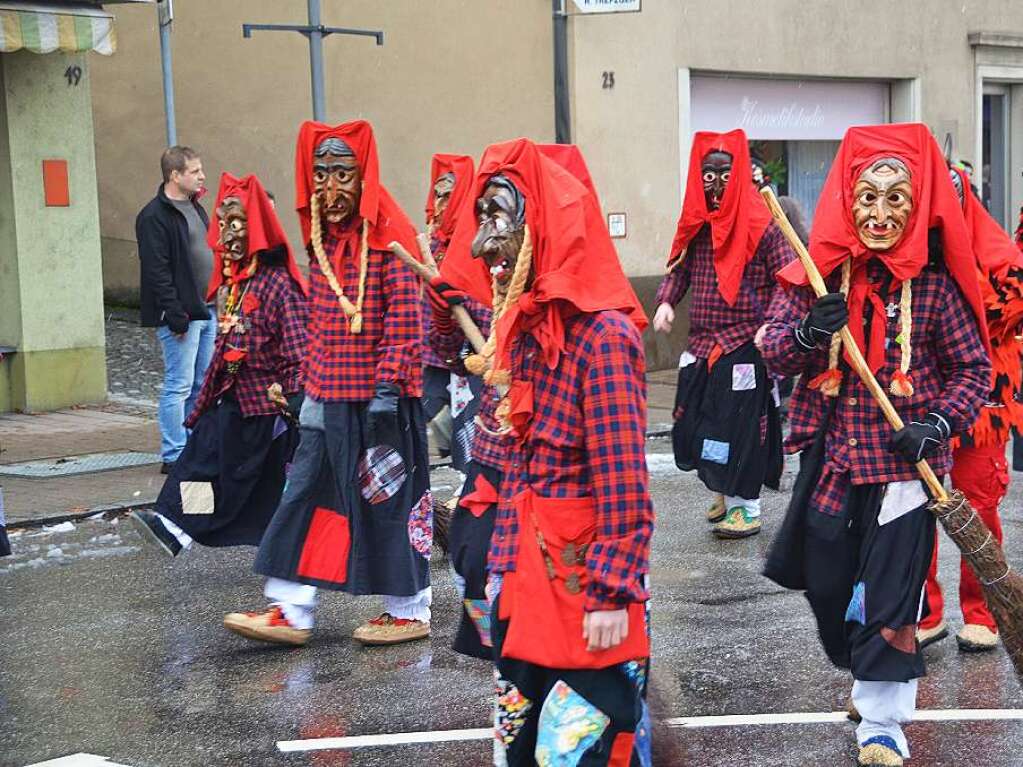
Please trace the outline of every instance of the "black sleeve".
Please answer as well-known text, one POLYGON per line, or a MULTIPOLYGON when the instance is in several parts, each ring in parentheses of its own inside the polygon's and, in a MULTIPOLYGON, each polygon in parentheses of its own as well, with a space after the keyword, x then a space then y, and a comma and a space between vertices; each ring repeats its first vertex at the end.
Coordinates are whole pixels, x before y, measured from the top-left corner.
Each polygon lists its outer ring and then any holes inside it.
POLYGON ((187 331, 190 318, 179 297, 171 270, 168 243, 169 234, 164 224, 152 216, 139 217, 136 223, 136 235, 138 243, 143 279, 151 291, 158 309, 163 312, 169 328, 175 333, 183 333, 187 331))

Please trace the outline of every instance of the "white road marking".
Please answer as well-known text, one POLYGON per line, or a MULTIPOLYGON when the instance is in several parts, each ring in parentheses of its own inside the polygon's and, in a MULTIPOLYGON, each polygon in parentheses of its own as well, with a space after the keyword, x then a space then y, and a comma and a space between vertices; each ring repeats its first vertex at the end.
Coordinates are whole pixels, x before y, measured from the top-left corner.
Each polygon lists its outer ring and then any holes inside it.
POLYGON ((278 741, 277 746, 281 752, 292 752, 331 749, 347 749, 426 743, 480 740, 491 739, 493 735, 493 728, 413 732, 347 737, 334 737, 288 741, 278 741))
MULTIPOLYGON (((284 741, 278 741, 277 746, 281 752, 298 752, 318 750, 351 749, 429 743, 482 740, 488 740, 494 736, 491 728, 411 732, 284 741)), ((767 714, 670 718, 661 722, 668 727, 683 728, 698 728, 744 726, 768 726, 839 723, 847 721, 847 714, 843 712, 802 712, 767 714)), ((1023 721, 1023 709, 950 709, 946 710, 917 710, 913 721, 1023 721)))
POLYGON ((29 765, 26 767, 129 767, 126 765, 120 765, 109 761, 109 758, 85 753, 79 753, 29 765))

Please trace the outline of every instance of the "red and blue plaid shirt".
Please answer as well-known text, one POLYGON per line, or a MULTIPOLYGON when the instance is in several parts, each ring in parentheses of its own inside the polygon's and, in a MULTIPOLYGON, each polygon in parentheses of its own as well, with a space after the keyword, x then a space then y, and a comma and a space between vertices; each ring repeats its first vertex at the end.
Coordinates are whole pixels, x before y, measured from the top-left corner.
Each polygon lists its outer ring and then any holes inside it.
POLYGON ((688 291, 692 291, 689 315, 688 351, 695 356, 706 360, 717 344, 726 355, 753 339, 757 330, 764 322, 774 293, 778 288, 775 279, 775 273, 795 258, 795 254, 777 225, 772 222, 765 231, 752 260, 746 265, 740 290, 734 306, 729 306, 720 293, 713 261, 714 255, 709 225, 704 226, 693 239, 682 262, 666 275, 656 294, 656 303, 676 306, 688 291))
MULTIPOLYGON (((419 278, 390 252, 370 249, 362 316, 363 322, 361 334, 350 334, 348 320, 314 256, 310 258, 310 303, 309 342, 305 364, 305 388, 308 395, 320 401, 363 401, 372 399, 377 381, 399 384, 402 397, 420 397, 422 392, 422 345, 423 325, 419 278)), ((329 231, 324 234, 323 245, 342 289, 354 305, 357 299, 362 225, 359 219, 341 231, 329 231)))
POLYGON ((518 525, 511 499, 528 487, 542 498, 594 497, 596 503, 597 527, 595 541, 587 548, 586 567, 591 579, 586 596, 587 611, 616 609, 648 598, 644 577, 647 572, 654 517, 649 491, 645 451, 646 400, 645 362, 641 335, 624 315, 614 310, 576 315, 565 322, 565 349, 555 370, 546 366, 541 348, 532 336, 524 333, 512 344, 512 379, 531 383, 534 409, 524 442, 511 442, 487 567, 495 574, 514 570, 518 549, 518 525))
MULTIPOLYGON (((471 455, 473 461, 503 472, 510 447, 510 436, 498 434, 501 427, 496 416, 496 410, 501 398, 495 387, 486 385, 480 393, 480 406, 474 431, 471 455)), ((437 357, 443 361, 443 367, 458 368, 457 362, 465 343, 465 337, 457 323, 452 323, 449 333, 435 323, 431 323, 429 330, 429 346, 437 357)), ((491 310, 473 299, 465 301, 466 308, 484 337, 488 336, 492 314, 491 310)))
MULTIPOLYGON (((972 425, 990 390, 991 366, 972 313, 951 276, 943 266, 927 268, 912 280, 912 355, 909 375, 915 390, 913 396, 890 398, 904 422, 921 421, 928 412, 938 412, 951 421, 952 433, 962 433, 972 425)), ((888 449, 892 429, 857 374, 846 369, 838 402, 826 436, 824 473, 810 504, 819 511, 833 515, 841 513, 848 484, 888 483, 918 478, 915 466, 888 449)), ((802 376, 793 393, 789 413, 792 428, 786 443, 787 452, 798 452, 810 445, 825 416, 829 400, 818 391, 808 389, 806 383, 827 369, 828 347, 805 351, 795 339, 795 329, 804 319, 815 299, 808 288, 777 294, 759 347, 770 372, 782 376, 802 376)), ((886 321, 886 358, 876 377, 886 391, 901 359, 901 348, 895 340, 901 330, 898 308, 901 284, 895 281, 887 294, 880 297, 888 304, 887 317, 870 319, 886 321)), ((947 443, 927 460, 938 475, 947 474, 951 467, 951 451, 947 443)), ((883 266, 875 260, 869 266, 868 277, 877 284, 883 275, 883 266)))
POLYGON ((239 313, 246 332, 239 332, 237 326, 225 334, 218 332, 212 359, 192 413, 186 422, 193 425, 200 415, 228 390, 233 390, 243 416, 271 415, 281 411, 267 396, 267 388, 274 383, 280 383, 285 394, 294 394, 302 389, 302 366, 306 345, 306 327, 309 310, 307 300, 284 267, 261 265, 245 284, 245 302, 253 308, 239 313), (231 348, 245 353, 236 373, 230 373, 224 355, 231 348))

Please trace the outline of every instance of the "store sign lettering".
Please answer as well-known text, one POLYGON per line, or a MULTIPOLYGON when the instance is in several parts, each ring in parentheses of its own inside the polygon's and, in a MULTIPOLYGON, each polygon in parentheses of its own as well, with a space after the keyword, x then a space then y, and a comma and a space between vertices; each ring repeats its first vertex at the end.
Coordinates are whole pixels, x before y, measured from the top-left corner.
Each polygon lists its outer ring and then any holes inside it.
POLYGON ((762 128, 791 128, 796 129, 819 128, 825 124, 824 110, 821 104, 803 105, 793 102, 782 107, 762 108, 758 100, 743 97, 740 107, 741 116, 739 126, 746 130, 762 128))

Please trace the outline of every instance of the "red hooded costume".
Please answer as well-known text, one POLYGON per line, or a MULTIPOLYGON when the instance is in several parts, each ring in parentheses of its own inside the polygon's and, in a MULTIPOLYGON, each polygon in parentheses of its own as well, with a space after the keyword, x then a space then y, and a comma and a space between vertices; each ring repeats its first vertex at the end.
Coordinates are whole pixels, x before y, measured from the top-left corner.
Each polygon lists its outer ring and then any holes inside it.
POLYGON ((425 210, 427 222, 433 224, 432 236, 444 247, 448 244, 454 232, 457 212, 462 208, 471 190, 474 174, 474 162, 470 156, 437 153, 432 157, 430 183, 425 210), (434 221, 434 186, 439 178, 450 171, 454 176, 454 186, 447 206, 439 221, 434 221))
MULTIPOLYGON (((595 197, 578 179, 544 154, 537 145, 525 138, 490 146, 482 158, 472 190, 465 203, 441 270, 443 277, 486 305, 492 304, 492 286, 486 263, 471 256, 471 245, 477 230, 475 204, 492 176, 499 174, 509 177, 526 199, 526 220, 532 239, 532 286, 499 320, 498 339, 511 339, 521 331, 529 332, 542 344, 548 366, 555 367, 564 343, 564 318, 578 312, 618 310, 626 314, 641 332, 648 324, 641 305, 623 271, 595 197)), ((498 367, 507 368, 507 344, 500 340, 497 351, 498 367)))
POLYGON ((296 172, 296 210, 299 216, 304 244, 310 243, 311 197, 314 188, 313 177, 314 149, 327 138, 340 138, 354 151, 362 173, 362 192, 359 208, 359 216, 369 223, 369 248, 388 251, 391 241, 398 241, 412 254, 418 253, 415 227, 382 184, 379 177, 379 164, 372 126, 367 121, 357 120, 337 126, 331 126, 311 121, 304 122, 300 128, 297 142, 295 166, 296 172))
POLYGON ((297 264, 275 210, 261 183, 255 175, 249 175, 240 179, 226 172, 222 175, 214 209, 215 212, 226 197, 239 197, 247 218, 248 242, 248 256, 240 262, 227 262, 228 269, 234 273, 228 276, 224 275, 223 249, 219 242, 219 227, 217 215, 212 216, 206 240, 214 253, 213 269, 207 292, 207 300, 212 300, 227 276, 228 284, 234 284, 243 278, 253 254, 283 246, 286 252, 286 268, 304 294, 308 293, 306 281, 297 264))
POLYGON ((740 128, 723 134, 701 131, 694 134, 683 206, 668 260, 669 265, 678 260, 694 237, 706 223, 710 224, 715 267, 721 295, 729 305, 735 305, 746 266, 751 261, 772 218, 752 179, 752 170, 746 134, 740 128), (731 175, 718 211, 708 210, 702 184, 702 162, 706 155, 714 151, 728 152, 732 157, 731 175))
MULTIPOLYGON (((864 339, 864 308, 869 301, 876 311, 884 311, 883 303, 867 276, 867 264, 873 258, 879 259, 898 282, 905 282, 918 276, 928 262, 928 231, 934 227, 940 230, 946 267, 960 289, 978 324, 985 346, 989 349, 983 302, 978 284, 975 257, 958 197, 951 182, 941 150, 925 125, 917 123, 854 127, 847 131, 820 195, 810 239, 809 251, 824 279, 851 258, 851 277, 848 299, 850 318, 849 327, 873 371, 877 373, 884 361, 884 323, 872 323, 872 338, 864 339), (853 189, 862 172, 874 162, 885 157, 894 157, 904 162, 911 174, 914 207, 905 231, 895 246, 885 251, 871 251, 860 241, 852 217, 853 189)), ((780 271, 777 276, 782 285, 807 285, 807 275, 798 259, 780 271)), ((833 368, 812 383, 826 391, 834 389, 830 379, 840 380, 840 374, 833 368)), ((896 371, 897 388, 912 392, 906 371, 896 371)))
POLYGON ((1023 319, 1023 255, 1006 233, 990 215, 971 191, 969 180, 960 168, 952 169, 960 175, 965 193, 963 211, 981 275, 979 283, 986 310, 987 328, 990 340, 994 380, 992 399, 999 407, 983 407, 972 431, 973 443, 979 446, 1003 445, 1007 442, 1011 427, 1023 428, 1023 405, 1015 398, 1023 383, 1020 355, 1020 344, 1016 337, 1023 319))
POLYGON ((584 158, 578 146, 571 144, 537 144, 537 149, 545 156, 553 160, 583 184, 599 203, 599 196, 596 189, 584 158))

